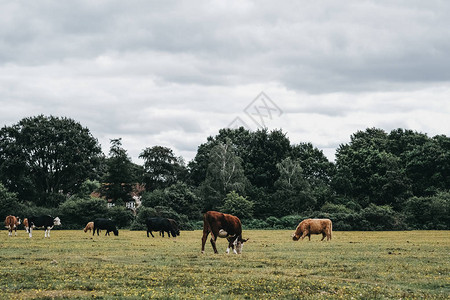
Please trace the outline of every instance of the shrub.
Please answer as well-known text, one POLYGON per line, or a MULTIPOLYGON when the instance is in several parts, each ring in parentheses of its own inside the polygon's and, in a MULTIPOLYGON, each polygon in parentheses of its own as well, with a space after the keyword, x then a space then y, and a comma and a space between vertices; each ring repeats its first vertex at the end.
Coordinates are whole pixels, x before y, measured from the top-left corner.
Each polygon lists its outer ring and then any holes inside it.
POLYGON ((302 220, 306 218, 303 217, 298 215, 291 215, 289 216, 285 216, 281 218, 280 218, 279 222, 283 229, 295 229, 302 220))
POLYGON ((109 208, 107 213, 107 217, 115 221, 116 224, 118 228, 124 228, 128 227, 131 223, 132 220, 134 220, 134 216, 130 210, 123 206, 117 206, 116 204, 116 206, 109 208))
POLYGON ((253 202, 240 195, 234 191, 232 191, 226 195, 223 206, 219 210, 225 213, 231 214, 241 219, 251 219, 253 215, 253 202))
POLYGON ((387 205, 379 206, 372 203, 367 207, 360 211, 359 216, 361 221, 359 226, 360 230, 401 230, 406 228, 403 220, 401 215, 393 210, 390 206, 387 205))
POLYGON ((108 212, 107 204, 106 200, 98 198, 92 198, 72 198, 66 201, 59 206, 58 212, 62 224, 60 229, 78 229, 83 228, 89 222, 93 221, 97 218, 102 217, 106 217, 108 212))
POLYGON ((265 220, 268 225, 268 227, 272 228, 276 228, 279 222, 279 219, 273 216, 268 217, 266 220, 265 220))
POLYGON ((158 216, 158 215, 155 209, 153 208, 142 206, 138 208, 137 212, 136 221, 142 224, 145 224, 146 219, 150 217, 153 217, 158 216))
POLYGON ((135 231, 139 231, 146 230, 146 228, 145 224, 144 224, 140 222, 136 219, 132 221, 130 226, 130 230, 135 231))
MULTIPOLYGON (((57 209, 53 208, 42 207, 33 205, 29 204, 31 205, 25 205, 24 207, 23 214, 23 218, 27 218, 31 216, 35 216, 48 215, 56 217, 56 216, 60 216, 59 212, 57 209)), ((61 226, 58 226, 53 229, 57 228, 58 229, 62 229, 61 226)))
POLYGON ((18 202, 17 194, 15 193, 9 192, 4 185, 0 183, 0 216, 2 221, 9 215, 22 216, 23 212, 23 205, 18 202))
POLYGON ((332 214, 340 213, 343 214, 347 214, 354 213, 354 211, 346 206, 347 205, 339 204, 335 204, 327 202, 322 206, 321 211, 322 212, 332 214))
POLYGON ((257 219, 252 219, 250 220, 245 220, 242 225, 244 229, 264 229, 269 228, 269 224, 266 221, 257 219))
POLYGON ((425 229, 429 230, 436 229, 441 229, 446 230, 450 229, 450 192, 441 192, 436 195, 429 197, 413 197, 407 200, 404 210, 407 223, 414 229, 425 229))

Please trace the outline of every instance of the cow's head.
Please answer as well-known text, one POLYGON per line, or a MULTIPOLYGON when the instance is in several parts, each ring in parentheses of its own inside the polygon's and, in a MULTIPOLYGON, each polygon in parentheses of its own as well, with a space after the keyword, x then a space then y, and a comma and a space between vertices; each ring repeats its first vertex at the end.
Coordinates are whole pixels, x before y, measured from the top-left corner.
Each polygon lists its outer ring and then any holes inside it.
POLYGON ((294 241, 298 241, 300 237, 300 235, 298 235, 295 233, 293 233, 292 236, 291 236, 294 241))
POLYGON ((241 254, 243 249, 243 244, 249 239, 242 239, 242 236, 237 237, 233 243, 236 255, 237 254, 241 254))
POLYGON ((113 231, 114 235, 117 236, 119 235, 118 230, 115 228, 113 231))
POLYGON ((54 218, 53 223, 54 221, 54 225, 61 225, 61 222, 59 217, 55 217, 57 218, 54 218))

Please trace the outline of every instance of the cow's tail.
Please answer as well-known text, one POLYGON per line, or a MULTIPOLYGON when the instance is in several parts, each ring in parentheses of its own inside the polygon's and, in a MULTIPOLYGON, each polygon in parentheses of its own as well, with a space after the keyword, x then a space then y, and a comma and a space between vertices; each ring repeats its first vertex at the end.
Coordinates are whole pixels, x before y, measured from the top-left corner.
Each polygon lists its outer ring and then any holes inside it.
POLYGON ((211 232, 211 228, 209 222, 208 218, 207 220, 207 216, 208 215, 204 214, 203 219, 204 220, 203 225, 203 231, 206 232, 211 232))
POLYGON ((212 230, 211 225, 208 218, 208 214, 204 214, 204 219, 203 232, 206 233, 211 233, 211 236, 214 240, 215 236, 212 230))
POLYGON ((329 233, 330 241, 332 238, 332 223, 330 220, 329 233))

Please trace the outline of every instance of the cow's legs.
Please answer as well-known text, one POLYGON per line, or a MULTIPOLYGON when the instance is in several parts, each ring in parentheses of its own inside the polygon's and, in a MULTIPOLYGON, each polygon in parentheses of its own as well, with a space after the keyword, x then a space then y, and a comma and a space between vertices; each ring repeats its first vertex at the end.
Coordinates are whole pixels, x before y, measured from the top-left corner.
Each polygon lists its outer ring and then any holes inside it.
POLYGON ((209 234, 209 232, 204 230, 203 232, 202 241, 202 246, 201 253, 204 253, 206 241, 209 234))
POLYGON ((212 236, 210 240, 211 244, 215 254, 219 254, 218 253, 216 246, 216 239, 217 239, 215 235, 214 236, 212 232, 211 235, 212 236))
POLYGON ((49 228, 48 231, 47 237, 50 238, 50 234, 51 228, 49 228))
POLYGON ((234 241, 235 241, 237 237, 234 238, 232 237, 228 238, 227 239, 229 243, 227 248, 226 252, 228 255, 230 251, 230 247, 232 249, 235 254, 237 254, 237 253, 234 247, 234 241))
POLYGON ((44 237, 46 238, 47 237, 47 233, 48 229, 45 229, 45 232, 44 237))
POLYGON ((31 239, 32 235, 32 228, 30 225, 29 230, 29 236, 31 239))
POLYGON ((307 236, 309 236, 309 235, 308 231, 304 231, 301 237, 301 241, 302 240, 307 236))
MULTIPOLYGON (((326 234, 325 232, 322 232, 322 237, 321 241, 323 241, 327 235, 326 234)), ((328 240, 328 239, 327 238, 327 240, 328 240)))
POLYGON ((15 232, 15 236, 17 236, 17 227, 14 228, 15 232))
POLYGON ((8 227, 8 236, 12 236, 12 229, 10 225, 8 227))

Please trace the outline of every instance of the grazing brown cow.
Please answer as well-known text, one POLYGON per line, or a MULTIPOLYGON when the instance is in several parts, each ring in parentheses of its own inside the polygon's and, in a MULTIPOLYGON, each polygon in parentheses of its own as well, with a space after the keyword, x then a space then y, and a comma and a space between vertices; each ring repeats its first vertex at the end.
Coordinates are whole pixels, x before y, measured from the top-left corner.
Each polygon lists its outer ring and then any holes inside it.
POLYGON ((249 239, 242 239, 242 228, 240 220, 236 217, 228 214, 224 214, 219 212, 213 211, 209 211, 204 214, 204 222, 202 242, 202 253, 204 253, 205 244, 207 239, 208 234, 211 233, 211 237, 210 241, 213 249, 216 254, 218 253, 216 246, 217 237, 227 238, 229 244, 226 253, 229 253, 231 247, 236 255, 242 253, 243 243, 249 239))
POLYGON ((29 231, 28 218, 24 218, 23 223, 24 226, 27 233, 29 233, 29 231))
POLYGON ((331 220, 327 219, 306 219, 301 222, 297 227, 295 233, 291 236, 295 242, 301 238, 303 240, 307 235, 310 241, 311 234, 322 234, 323 236, 321 240, 322 242, 326 236, 327 237, 327 241, 332 239, 332 224, 331 220))
POLYGON ((84 229, 85 234, 89 229, 90 233, 92 229, 93 231, 94 226, 94 222, 89 222, 84 229))
POLYGON ((15 232, 15 236, 17 236, 17 226, 21 224, 21 220, 14 216, 10 215, 6 217, 5 222, 5 227, 8 228, 9 233, 7 234, 12 237, 12 233, 13 229, 15 232))

